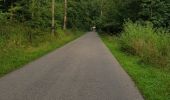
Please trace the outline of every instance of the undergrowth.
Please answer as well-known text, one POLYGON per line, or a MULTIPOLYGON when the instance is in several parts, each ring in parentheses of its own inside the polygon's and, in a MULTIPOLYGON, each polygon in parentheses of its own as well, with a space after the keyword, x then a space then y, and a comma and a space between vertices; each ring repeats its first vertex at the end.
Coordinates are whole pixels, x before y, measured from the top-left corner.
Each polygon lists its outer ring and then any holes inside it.
POLYGON ((123 31, 121 36, 120 37, 121 42, 121 47, 124 51, 140 57, 142 62, 143 62, 157 66, 163 68, 170 68, 170 33, 163 29, 155 29, 151 26, 153 25, 148 23, 144 25, 142 25, 137 23, 127 22, 124 26, 124 31, 123 31))
POLYGON ((9 23, 1 25, 0 30, 0 76, 2 76, 16 69, 21 67, 25 64, 49 52, 57 48, 58 48, 72 40, 78 37, 83 34, 83 32, 77 31, 67 30, 64 32, 63 30, 59 29, 57 30, 55 35, 53 35, 50 33, 50 29, 32 28, 21 23, 9 23))

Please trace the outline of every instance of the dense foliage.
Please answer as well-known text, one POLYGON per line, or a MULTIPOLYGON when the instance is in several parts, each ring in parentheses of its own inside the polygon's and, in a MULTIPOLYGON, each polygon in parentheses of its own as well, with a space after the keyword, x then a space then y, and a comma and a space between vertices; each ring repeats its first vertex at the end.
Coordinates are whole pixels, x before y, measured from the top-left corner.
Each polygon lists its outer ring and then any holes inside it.
MULTIPOLYGON (((120 31, 125 20, 130 19, 133 21, 151 21, 154 25, 154 27, 163 27, 168 28, 170 25, 170 1, 168 0, 84 0, 68 0, 67 14, 68 20, 67 26, 70 28, 76 28, 89 30, 91 26, 92 26, 96 25, 100 31, 102 28, 102 30, 110 32, 115 32, 120 31)), ((50 27, 51 11, 51 0, 1 0, 0 3, 0 17, 1 21, 5 18, 13 20, 17 20, 21 22, 25 22, 28 24, 33 26, 50 27)), ((63 11, 64 0, 54 0, 56 1, 55 6, 56 11, 55 12, 56 23, 58 27, 63 26, 63 19, 64 9, 63 11)))
POLYGON ((150 63, 150 64, 155 65, 161 67, 165 67, 170 66, 170 44, 169 46, 170 40, 169 33, 166 31, 162 29, 154 29, 152 24, 150 23, 146 23, 145 25, 141 25, 137 23, 127 22, 124 26, 124 31, 121 36, 120 38, 121 40, 121 46, 123 50, 134 55, 136 55, 140 57, 143 62, 150 63))
MULTIPOLYGON (((2 0, 1 3, 1 15, 6 14, 6 19, 9 19, 13 21, 16 20, 20 22, 25 23, 33 27, 49 27, 51 26, 50 22, 51 24, 51 0, 2 0)), ((62 8, 62 4, 61 0, 57 2, 56 5, 57 13, 56 11, 55 17, 57 18, 56 23, 58 25, 60 25, 62 22, 62 15, 63 17, 62 8)))
MULTIPOLYGON (((122 26, 124 22, 124 21, 129 19, 135 22, 136 21, 138 21, 142 23, 144 21, 151 21, 154 25, 154 27, 162 27, 166 28, 170 27, 170 4, 169 0, 113 0, 109 2, 111 3, 107 3, 111 6, 106 6, 110 8, 106 9, 105 8, 106 12, 104 14, 103 26, 110 32, 117 30, 119 30, 123 28, 122 26)), ((110 1, 105 1, 108 2, 110 1)))

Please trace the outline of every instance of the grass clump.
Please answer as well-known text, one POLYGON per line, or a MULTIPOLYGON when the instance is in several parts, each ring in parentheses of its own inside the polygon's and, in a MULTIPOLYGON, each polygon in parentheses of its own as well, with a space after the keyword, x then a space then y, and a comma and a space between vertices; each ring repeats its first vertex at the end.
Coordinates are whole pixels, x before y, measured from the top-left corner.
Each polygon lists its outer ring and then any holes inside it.
POLYGON ((32 28, 23 24, 19 23, 6 23, 8 24, 1 25, 0 30, 0 76, 2 76, 16 69, 21 67, 25 64, 57 48, 58 48, 83 34, 83 32, 77 31, 68 30, 66 31, 65 32, 60 29, 58 29, 55 35, 56 36, 52 35, 51 36, 50 29, 32 28))
POLYGON ((157 66, 166 68, 170 67, 170 47, 169 42, 170 44, 170 34, 163 29, 154 29, 152 25, 153 24, 147 23, 144 25, 139 24, 137 23, 133 23, 129 21, 124 26, 124 30, 120 38, 121 42, 121 46, 123 50, 134 55, 136 55, 140 57, 143 62, 157 66))

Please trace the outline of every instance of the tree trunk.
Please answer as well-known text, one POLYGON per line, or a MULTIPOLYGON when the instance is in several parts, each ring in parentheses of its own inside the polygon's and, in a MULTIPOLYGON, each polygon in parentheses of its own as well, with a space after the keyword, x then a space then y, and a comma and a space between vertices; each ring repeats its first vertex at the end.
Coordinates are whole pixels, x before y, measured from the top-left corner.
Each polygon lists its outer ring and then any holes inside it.
POLYGON ((150 5, 150 19, 152 19, 153 15, 153 10, 152 5, 153 7, 153 2, 154 1, 150 0, 151 4, 150 5))
POLYGON ((103 15, 103 2, 105 1, 102 0, 101 3, 101 18, 103 15))
POLYGON ((65 0, 64 5, 64 24, 63 29, 66 30, 67 22, 67 0, 65 0))
POLYGON ((14 5, 13 4, 13 0, 11 0, 11 5, 10 18, 11 22, 13 19, 13 9, 14 5))
POLYGON ((31 13, 32 19, 34 19, 34 12, 35 4, 35 0, 32 0, 32 15, 31 13))
POLYGON ((52 30, 51 31, 53 36, 55 32, 55 0, 52 0, 52 24, 51 28, 52 30))

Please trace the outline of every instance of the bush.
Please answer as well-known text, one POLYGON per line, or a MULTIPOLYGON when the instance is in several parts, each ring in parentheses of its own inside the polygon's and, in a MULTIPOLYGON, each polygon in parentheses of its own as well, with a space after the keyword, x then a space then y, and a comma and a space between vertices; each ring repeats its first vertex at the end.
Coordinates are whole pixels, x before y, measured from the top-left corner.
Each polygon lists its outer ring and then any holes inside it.
POLYGON ((123 49, 124 50, 134 55, 140 56, 142 61, 153 64, 159 66, 163 67, 168 66, 170 66, 170 44, 169 46, 170 40, 170 35, 164 30, 166 29, 154 29, 152 24, 151 23, 147 23, 144 25, 142 25, 138 23, 133 23, 129 21, 127 22, 126 22, 124 26, 124 30, 120 38, 121 42, 121 46, 123 49))
POLYGON ((0 10, 0 23, 3 23, 7 21, 7 14, 6 13, 2 13, 0 10))
MULTIPOLYGON (((17 22, 13 23, 14 22, 7 22, 9 23, 1 24, 0 25, 1 25, 0 30, 0 42, 5 44, 5 46, 20 47, 20 46, 29 45, 27 44, 32 45, 37 45, 37 44, 42 42, 43 41, 49 41, 51 38, 50 29, 33 28, 29 26, 22 23, 17 22)), ((0 46, 2 46, 1 44, 0 46)))

